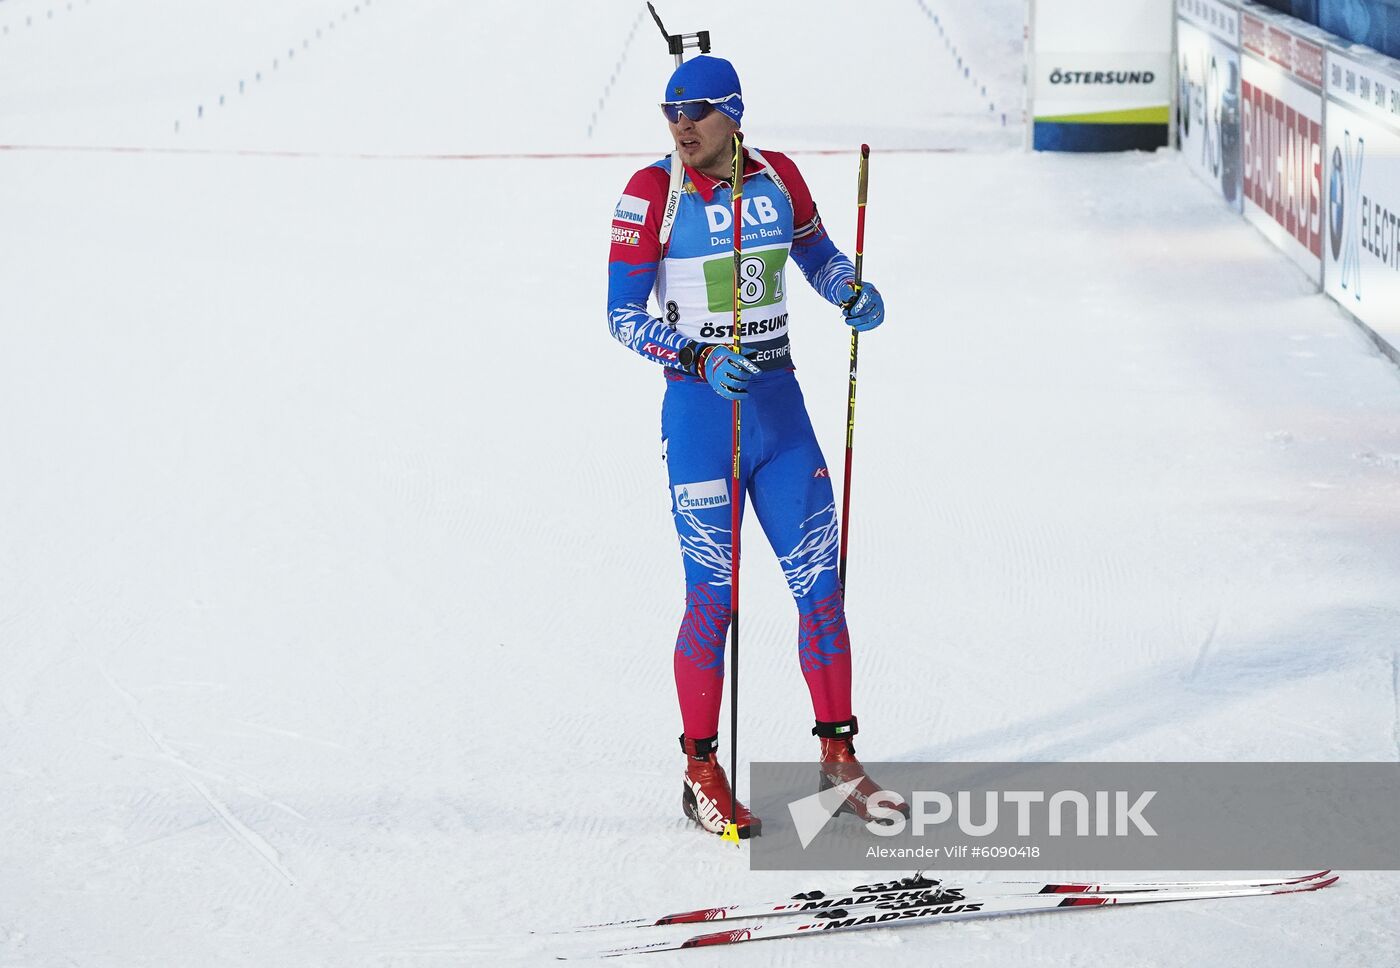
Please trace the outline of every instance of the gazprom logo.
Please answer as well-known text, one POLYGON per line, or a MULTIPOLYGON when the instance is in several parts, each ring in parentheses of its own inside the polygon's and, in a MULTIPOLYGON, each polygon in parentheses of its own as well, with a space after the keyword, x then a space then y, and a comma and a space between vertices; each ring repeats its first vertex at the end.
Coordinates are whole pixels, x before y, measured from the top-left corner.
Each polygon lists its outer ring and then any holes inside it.
POLYGON ((728 481, 721 479, 673 486, 676 511, 693 511, 716 507, 729 506, 728 481))
POLYGON ((650 202, 646 199, 635 196, 624 194, 620 199, 615 209, 614 220, 640 225, 645 224, 650 202))

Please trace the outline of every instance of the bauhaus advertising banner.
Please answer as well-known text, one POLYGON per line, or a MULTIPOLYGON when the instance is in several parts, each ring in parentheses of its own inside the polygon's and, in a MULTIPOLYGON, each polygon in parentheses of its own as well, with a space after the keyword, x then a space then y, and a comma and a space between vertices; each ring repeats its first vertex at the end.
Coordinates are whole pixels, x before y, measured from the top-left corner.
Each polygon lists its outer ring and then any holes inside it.
POLYGON ((1032 144, 1036 150, 1080 151, 1149 150, 1167 145, 1169 138, 1172 0, 1031 0, 1029 29, 1032 144))
POLYGON ((1178 91, 1177 120, 1179 145, 1189 167, 1220 193, 1226 202, 1238 211, 1242 209, 1240 11, 1236 5, 1218 0, 1177 0, 1178 91))
POLYGON ((1393 346, 1400 345, 1400 63, 1363 48, 1329 49, 1326 68, 1327 238, 1324 255, 1327 293, 1393 346))
POLYGON ((1323 117, 1326 35, 1294 19, 1248 5, 1241 12, 1242 81, 1241 90, 1244 215, 1320 285, 1322 281, 1325 222, 1323 117))

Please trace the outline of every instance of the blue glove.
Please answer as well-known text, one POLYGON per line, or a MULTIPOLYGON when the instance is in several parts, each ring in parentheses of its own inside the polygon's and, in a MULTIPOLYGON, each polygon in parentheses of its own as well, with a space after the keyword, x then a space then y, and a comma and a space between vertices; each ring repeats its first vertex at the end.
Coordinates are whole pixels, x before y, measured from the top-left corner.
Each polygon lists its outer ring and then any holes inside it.
POLYGON ((856 295, 843 305, 843 312, 849 325, 860 333, 877 328, 884 320, 884 306, 882 297, 873 284, 865 281, 856 295))
POLYGON ((714 344, 703 349, 697 357, 697 370, 720 396, 731 400, 740 398, 746 394, 746 386, 751 377, 761 372, 758 366, 725 346, 714 344))

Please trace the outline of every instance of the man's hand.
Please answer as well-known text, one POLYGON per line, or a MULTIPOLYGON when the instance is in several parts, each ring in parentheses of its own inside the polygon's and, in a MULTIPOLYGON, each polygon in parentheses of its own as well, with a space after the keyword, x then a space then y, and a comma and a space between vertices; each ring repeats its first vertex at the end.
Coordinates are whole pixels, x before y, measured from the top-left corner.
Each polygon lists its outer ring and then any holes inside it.
POLYGON ((860 333, 876 328, 884 321, 884 306, 882 297, 872 283, 865 282, 861 286, 843 306, 843 312, 849 325, 860 333))
POLYGON ((719 395, 727 399, 739 399, 747 393, 746 386, 751 377, 761 372, 760 368, 744 357, 721 345, 715 344, 704 348, 696 357, 696 369, 719 395))

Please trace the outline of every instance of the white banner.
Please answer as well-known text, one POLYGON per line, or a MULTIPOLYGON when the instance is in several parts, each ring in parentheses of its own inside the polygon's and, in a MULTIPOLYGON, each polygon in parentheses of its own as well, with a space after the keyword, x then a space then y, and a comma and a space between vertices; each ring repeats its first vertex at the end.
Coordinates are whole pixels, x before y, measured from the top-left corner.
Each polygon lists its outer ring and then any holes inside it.
POLYGON ((1326 70, 1327 211, 1326 292, 1394 347, 1400 347, 1400 63, 1364 49, 1332 50, 1328 51, 1326 70))
POLYGON ((1243 180, 1244 215, 1319 284, 1322 280, 1325 222, 1323 124, 1325 33, 1258 7, 1241 11, 1243 180))
POLYGON ((1218 191, 1228 204, 1240 211, 1242 191, 1240 77, 1240 52, 1239 48, 1240 10, 1226 0, 1177 0, 1178 97, 1177 118, 1179 144, 1188 166, 1218 191))
POLYGON ((1170 120, 1172 0, 1035 0, 1031 0, 1029 93, 1034 145, 1037 149, 1087 151, 1166 146, 1170 120))

